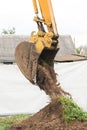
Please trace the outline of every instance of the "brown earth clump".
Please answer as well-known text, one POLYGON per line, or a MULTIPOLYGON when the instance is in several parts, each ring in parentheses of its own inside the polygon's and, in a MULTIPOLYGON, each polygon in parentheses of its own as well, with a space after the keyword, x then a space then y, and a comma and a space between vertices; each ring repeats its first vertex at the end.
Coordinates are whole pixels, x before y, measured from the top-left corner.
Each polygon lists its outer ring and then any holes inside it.
POLYGON ((59 82, 57 85, 56 75, 54 70, 52 66, 49 67, 49 65, 44 65, 44 63, 40 64, 39 63, 37 70, 37 78, 36 76, 37 85, 47 93, 45 94, 48 94, 51 98, 51 103, 41 110, 37 113, 35 114, 31 117, 23 121, 19 124, 18 124, 15 126, 10 127, 8 130, 87 130, 87 121, 78 121, 78 120, 68 123, 65 121, 64 122, 63 115, 63 111, 62 104, 57 100, 58 96, 69 96, 70 98, 70 94, 66 92, 64 92, 61 88, 59 82))

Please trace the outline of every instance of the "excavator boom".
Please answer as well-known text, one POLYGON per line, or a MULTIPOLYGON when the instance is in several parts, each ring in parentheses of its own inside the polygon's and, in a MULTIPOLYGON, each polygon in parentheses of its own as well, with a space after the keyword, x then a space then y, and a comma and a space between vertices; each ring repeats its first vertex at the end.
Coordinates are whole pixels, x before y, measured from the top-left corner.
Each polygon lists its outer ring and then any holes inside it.
POLYGON ((37 5, 37 1, 36 0, 32 0, 33 2, 34 9, 36 14, 39 14, 38 10, 38 6, 36 6, 39 4, 40 13, 41 13, 43 21, 46 25, 49 33, 50 30, 51 31, 56 35, 58 35, 57 27, 56 24, 54 15, 52 5, 51 0, 38 0, 38 4, 37 5))

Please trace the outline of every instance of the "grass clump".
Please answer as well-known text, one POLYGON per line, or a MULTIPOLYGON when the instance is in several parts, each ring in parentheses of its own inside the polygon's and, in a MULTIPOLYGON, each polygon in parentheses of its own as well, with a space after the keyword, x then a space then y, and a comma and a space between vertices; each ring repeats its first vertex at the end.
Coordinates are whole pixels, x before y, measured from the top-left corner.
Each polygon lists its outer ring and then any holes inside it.
POLYGON ((72 99, 63 97, 59 97, 58 100, 62 105, 63 109, 63 116, 64 120, 70 122, 68 121, 73 121, 77 119, 77 120, 84 121, 82 120, 87 120, 87 113, 83 111, 83 109, 78 106, 72 99))
POLYGON ((29 117, 31 115, 21 114, 19 115, 8 116, 0 117, 0 130, 6 130, 12 125, 14 125, 29 117))

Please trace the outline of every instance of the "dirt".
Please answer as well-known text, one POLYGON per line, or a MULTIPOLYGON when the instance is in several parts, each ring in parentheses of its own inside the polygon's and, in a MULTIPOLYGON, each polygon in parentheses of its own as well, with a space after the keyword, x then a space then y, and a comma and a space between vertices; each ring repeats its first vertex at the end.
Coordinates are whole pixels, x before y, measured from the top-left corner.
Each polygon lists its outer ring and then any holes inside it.
POLYGON ((77 121, 68 123, 64 121, 63 116, 62 110, 62 106, 59 102, 55 100, 56 101, 52 102, 44 108, 37 113, 31 117, 25 120, 19 124, 15 126, 13 126, 8 130, 87 130, 87 121, 77 121))
POLYGON ((41 61, 39 65, 38 64, 36 80, 37 85, 47 93, 51 98, 51 102, 44 108, 37 113, 35 114, 31 117, 23 121, 15 126, 10 127, 8 130, 87 130, 87 121, 80 121, 76 120, 72 122, 67 123, 63 118, 63 111, 62 104, 57 100, 58 96, 69 96, 67 97, 71 98, 71 95, 68 93, 62 90, 60 83, 57 83, 56 76, 54 69, 54 67, 52 65, 50 66, 46 64, 45 64, 41 61))
POLYGON ((54 72, 53 68, 51 67, 46 66, 46 68, 40 65, 38 66, 37 77, 37 85, 41 88, 39 89, 43 89, 46 93, 48 95, 50 95, 51 99, 52 100, 56 99, 58 95, 59 96, 63 94, 62 91, 63 93, 63 91, 60 86, 60 83, 57 84, 56 82, 57 82, 56 78, 56 74, 54 72))

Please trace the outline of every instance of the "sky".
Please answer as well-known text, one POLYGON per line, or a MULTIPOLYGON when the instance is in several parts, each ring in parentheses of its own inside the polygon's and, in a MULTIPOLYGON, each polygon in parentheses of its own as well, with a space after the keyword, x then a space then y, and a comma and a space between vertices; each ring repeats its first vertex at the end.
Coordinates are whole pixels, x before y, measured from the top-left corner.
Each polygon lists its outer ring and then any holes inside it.
MULTIPOLYGON (((52 2, 54 13, 57 25, 59 35, 71 35, 73 40, 75 43, 76 47, 80 47, 78 46, 87 44, 87 0, 51 0, 52 2)), ((30 35, 31 32, 37 30, 36 24, 33 20, 34 15, 34 11, 33 7, 32 0, 0 0, 0 35, 3 29, 10 29, 13 27, 15 27, 16 31, 16 34, 21 35, 30 35)))

